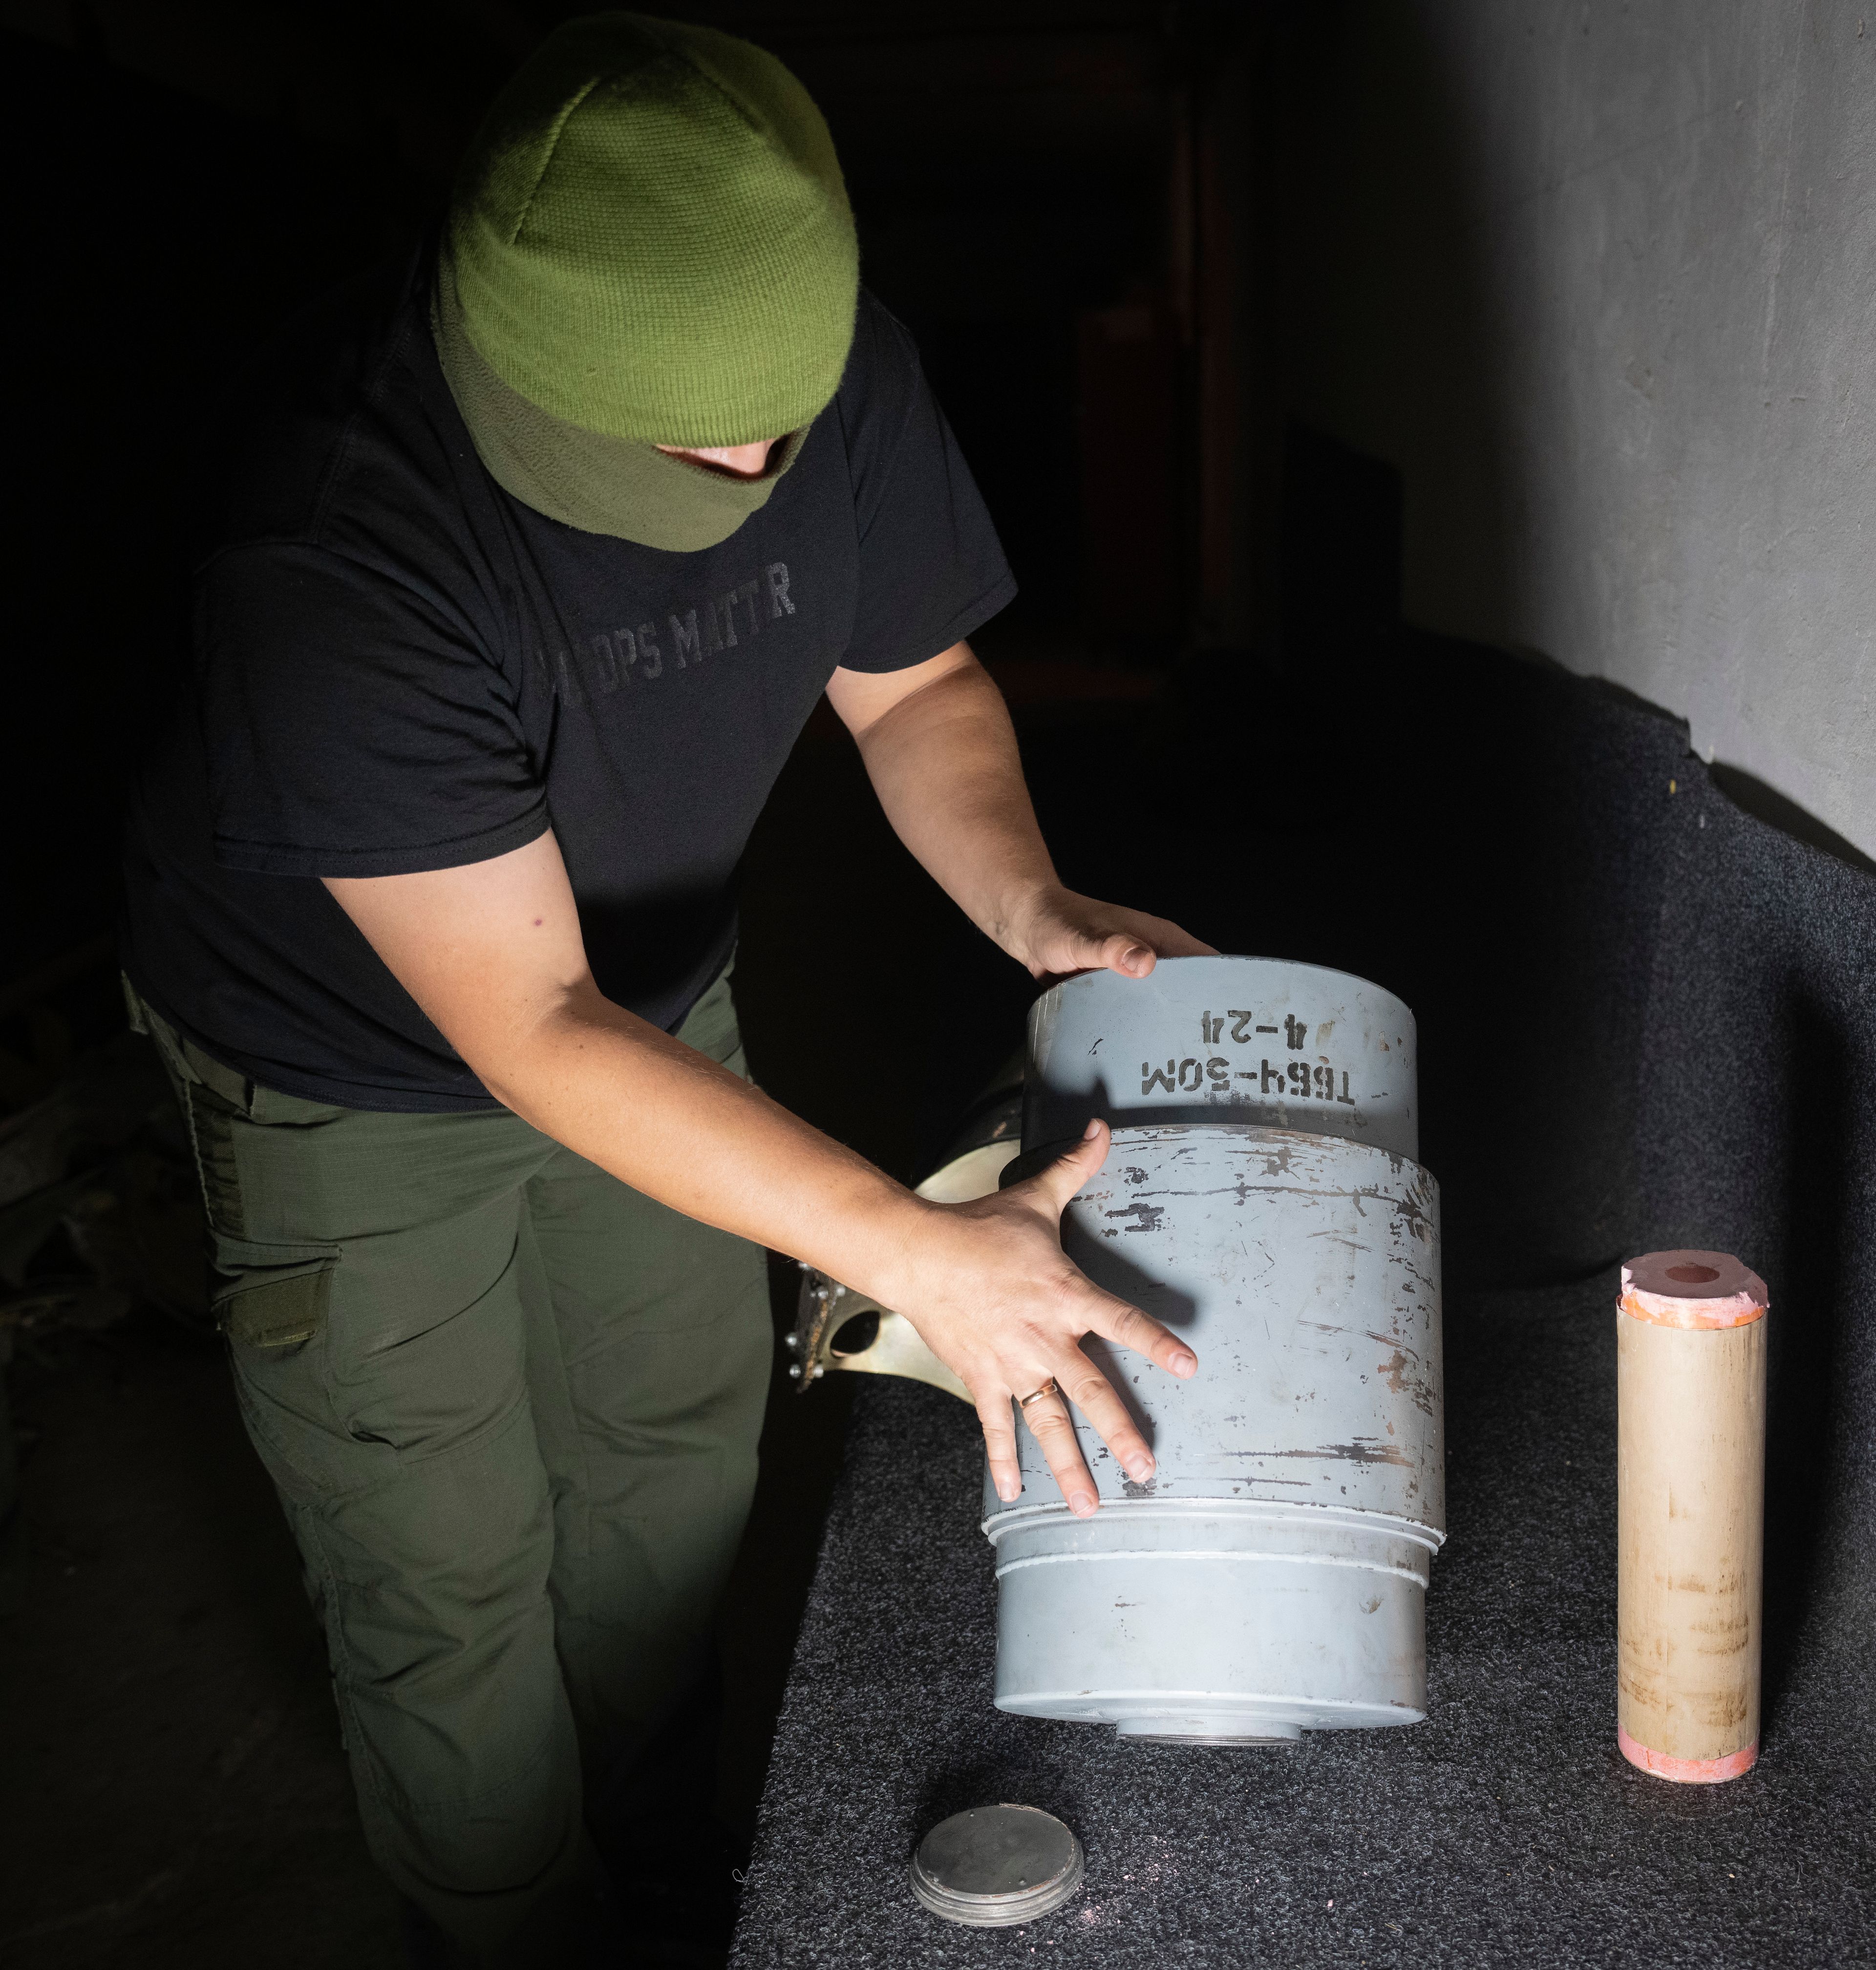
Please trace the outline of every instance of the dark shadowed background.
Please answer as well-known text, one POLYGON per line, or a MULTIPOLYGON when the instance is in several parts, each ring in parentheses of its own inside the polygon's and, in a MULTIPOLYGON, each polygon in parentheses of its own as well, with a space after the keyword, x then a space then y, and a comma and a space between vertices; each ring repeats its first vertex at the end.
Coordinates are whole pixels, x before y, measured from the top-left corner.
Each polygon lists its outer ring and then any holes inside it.
MULTIPOLYGON (((823 104, 850 180, 868 281, 911 327, 1000 527, 1023 594, 979 644, 1012 702, 1045 829, 1071 885, 1172 916, 1224 948, 1338 965, 1400 993, 1419 1018, 1425 1159, 1442 1181, 1455 1331, 1478 1343, 1455 1376, 1455 1462, 1520 1431, 1493 1406, 1530 1364, 1490 1321, 1492 1295, 1595 1292, 1627 1253, 1679 1242, 1732 1247, 1770 1280, 1775 1302, 1767 1575, 1768 1764, 1787 1691, 1840 1690, 1867 1739, 1868 1499, 1857 1452, 1871 1415, 1874 889, 1864 858, 1810 819, 1701 764, 1677 720, 1533 657, 1442 638, 1401 619, 1402 530, 1433 476, 1474 594, 1510 590, 1497 318, 1463 219, 1470 193, 1438 70, 1400 17, 1368 7, 760 0, 711 7, 671 4, 782 53, 823 104), (1370 312, 1406 280, 1439 294, 1439 390, 1393 407, 1421 479, 1344 440, 1321 407, 1361 400, 1370 312), (1364 186, 1410 155, 1419 190, 1406 221, 1381 223, 1364 186)), ((35 1965, 395 1963, 395 1915, 359 1839, 317 1635, 281 1523, 200 1318, 190 1191, 149 1062, 122 1033, 111 948, 120 792, 185 650, 177 497, 194 432, 222 382, 298 303, 373 256, 409 250, 493 88, 566 8, 536 0, 395 0, 303 8, 169 0, 6 0, 1 87, 13 166, 8 589, 15 629, 0 761, 0 1961, 35 1965)), ((818 717, 802 737, 748 856, 738 990, 754 1070, 775 1095, 903 1178, 918 1176, 1019 1035, 1033 985, 967 926, 892 839, 838 728, 818 717)), ((853 1398, 839 1377, 798 1399, 778 1366, 759 1498, 723 1630, 729 1702, 722 1809, 750 1834, 853 1398)), ((816 1756, 839 1702, 799 1711, 764 1835, 761 1906, 788 1939, 772 1883, 783 1851, 812 1871, 816 1756)), ((818 1591, 868 1596, 865 1646, 891 1656, 917 1568, 877 1577, 840 1562, 818 1591)), ((1546 1368, 1551 1408, 1592 1433, 1608 1393, 1582 1350, 1546 1368)), ((849 1481, 841 1536, 892 1552, 849 1481)), ((1600 1520, 1568 1565, 1599 1610, 1600 1520)), ((1861 1844, 1837 1862, 1858 1895, 1873 1880, 1861 1844)), ((775 1261, 777 1320, 792 1314, 793 1267, 775 1261)), ((956 1477, 931 1419, 934 1484, 956 1477)), ((883 1479, 877 1510, 922 1523, 883 1479)))

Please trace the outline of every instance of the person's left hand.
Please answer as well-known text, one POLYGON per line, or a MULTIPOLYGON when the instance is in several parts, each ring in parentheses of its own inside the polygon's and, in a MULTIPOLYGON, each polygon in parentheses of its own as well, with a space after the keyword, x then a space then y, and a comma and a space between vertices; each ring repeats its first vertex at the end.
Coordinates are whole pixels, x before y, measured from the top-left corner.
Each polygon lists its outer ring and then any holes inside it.
POLYGON ((1096 900, 1056 886, 1042 892, 1026 910, 1015 915, 999 943, 1039 979, 1107 968, 1131 978, 1144 978, 1152 972, 1159 957, 1218 954, 1214 948, 1165 919, 1096 900))

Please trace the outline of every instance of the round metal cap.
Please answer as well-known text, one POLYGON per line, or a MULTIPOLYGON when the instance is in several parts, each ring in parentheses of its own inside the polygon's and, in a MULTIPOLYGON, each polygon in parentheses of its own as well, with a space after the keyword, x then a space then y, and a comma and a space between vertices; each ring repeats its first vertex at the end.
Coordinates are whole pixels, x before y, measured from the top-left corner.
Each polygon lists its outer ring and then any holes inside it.
POLYGON ((973 1926, 1006 1926, 1026 1923, 1060 1907, 1078 1890, 1085 1872, 1082 1849, 1076 1836, 1062 1822, 1037 1809, 1008 1803, 971 1809, 948 1819, 926 1835, 910 1865, 910 1881, 915 1895, 926 1908, 948 1920, 973 1926))

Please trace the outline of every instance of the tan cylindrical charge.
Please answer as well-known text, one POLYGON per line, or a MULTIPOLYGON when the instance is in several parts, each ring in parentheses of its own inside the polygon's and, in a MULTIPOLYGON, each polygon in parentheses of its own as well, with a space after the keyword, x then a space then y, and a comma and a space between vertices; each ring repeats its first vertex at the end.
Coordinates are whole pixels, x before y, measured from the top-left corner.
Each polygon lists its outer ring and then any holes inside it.
POLYGON ((1627 1760, 1646 1772, 1679 1783, 1713 1783, 1741 1775, 1757 1760, 1759 1730, 1767 1295, 1763 1282, 1731 1255, 1681 1250, 1646 1255, 1624 1266, 1618 1315, 1618 1744, 1627 1760))

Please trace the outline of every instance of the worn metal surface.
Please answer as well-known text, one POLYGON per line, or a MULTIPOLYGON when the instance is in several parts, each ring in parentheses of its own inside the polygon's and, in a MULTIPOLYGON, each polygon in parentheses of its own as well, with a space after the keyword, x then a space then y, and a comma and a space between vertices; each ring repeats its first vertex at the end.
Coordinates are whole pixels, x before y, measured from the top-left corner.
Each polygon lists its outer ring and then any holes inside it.
POLYGON ((1129 1400, 1153 1444, 1158 1470, 1145 1487, 1127 1481, 1092 1429, 1077 1422, 1102 1509, 1087 1521, 1069 1513, 1027 1429, 1019 1431, 1025 1489, 1015 1504, 1003 1505, 986 1479, 984 1530, 994 1546, 1000 1587, 997 1705, 1023 1714, 1114 1722, 1124 1734, 1218 1741, 1294 1738, 1302 1729, 1416 1722, 1425 1712, 1424 1595, 1430 1558, 1445 1536, 1438 1190, 1430 1175, 1406 1156, 1338 1136, 1211 1123, 1118 1130, 1104 1172, 1069 1204, 1064 1247, 1091 1276, 1188 1339, 1201 1358, 1199 1375, 1182 1382, 1092 1341, 1087 1347, 1129 1400))
POLYGON ((1366 981, 1319 967, 1261 957, 1163 958, 1145 980, 1093 972, 1064 981, 1036 1000, 1029 1016, 1023 1133, 1025 1155, 1077 1139, 1097 1114, 1114 1126, 1230 1121, 1351 1138, 1414 1158, 1419 1154, 1415 1020, 1396 995, 1366 981))

